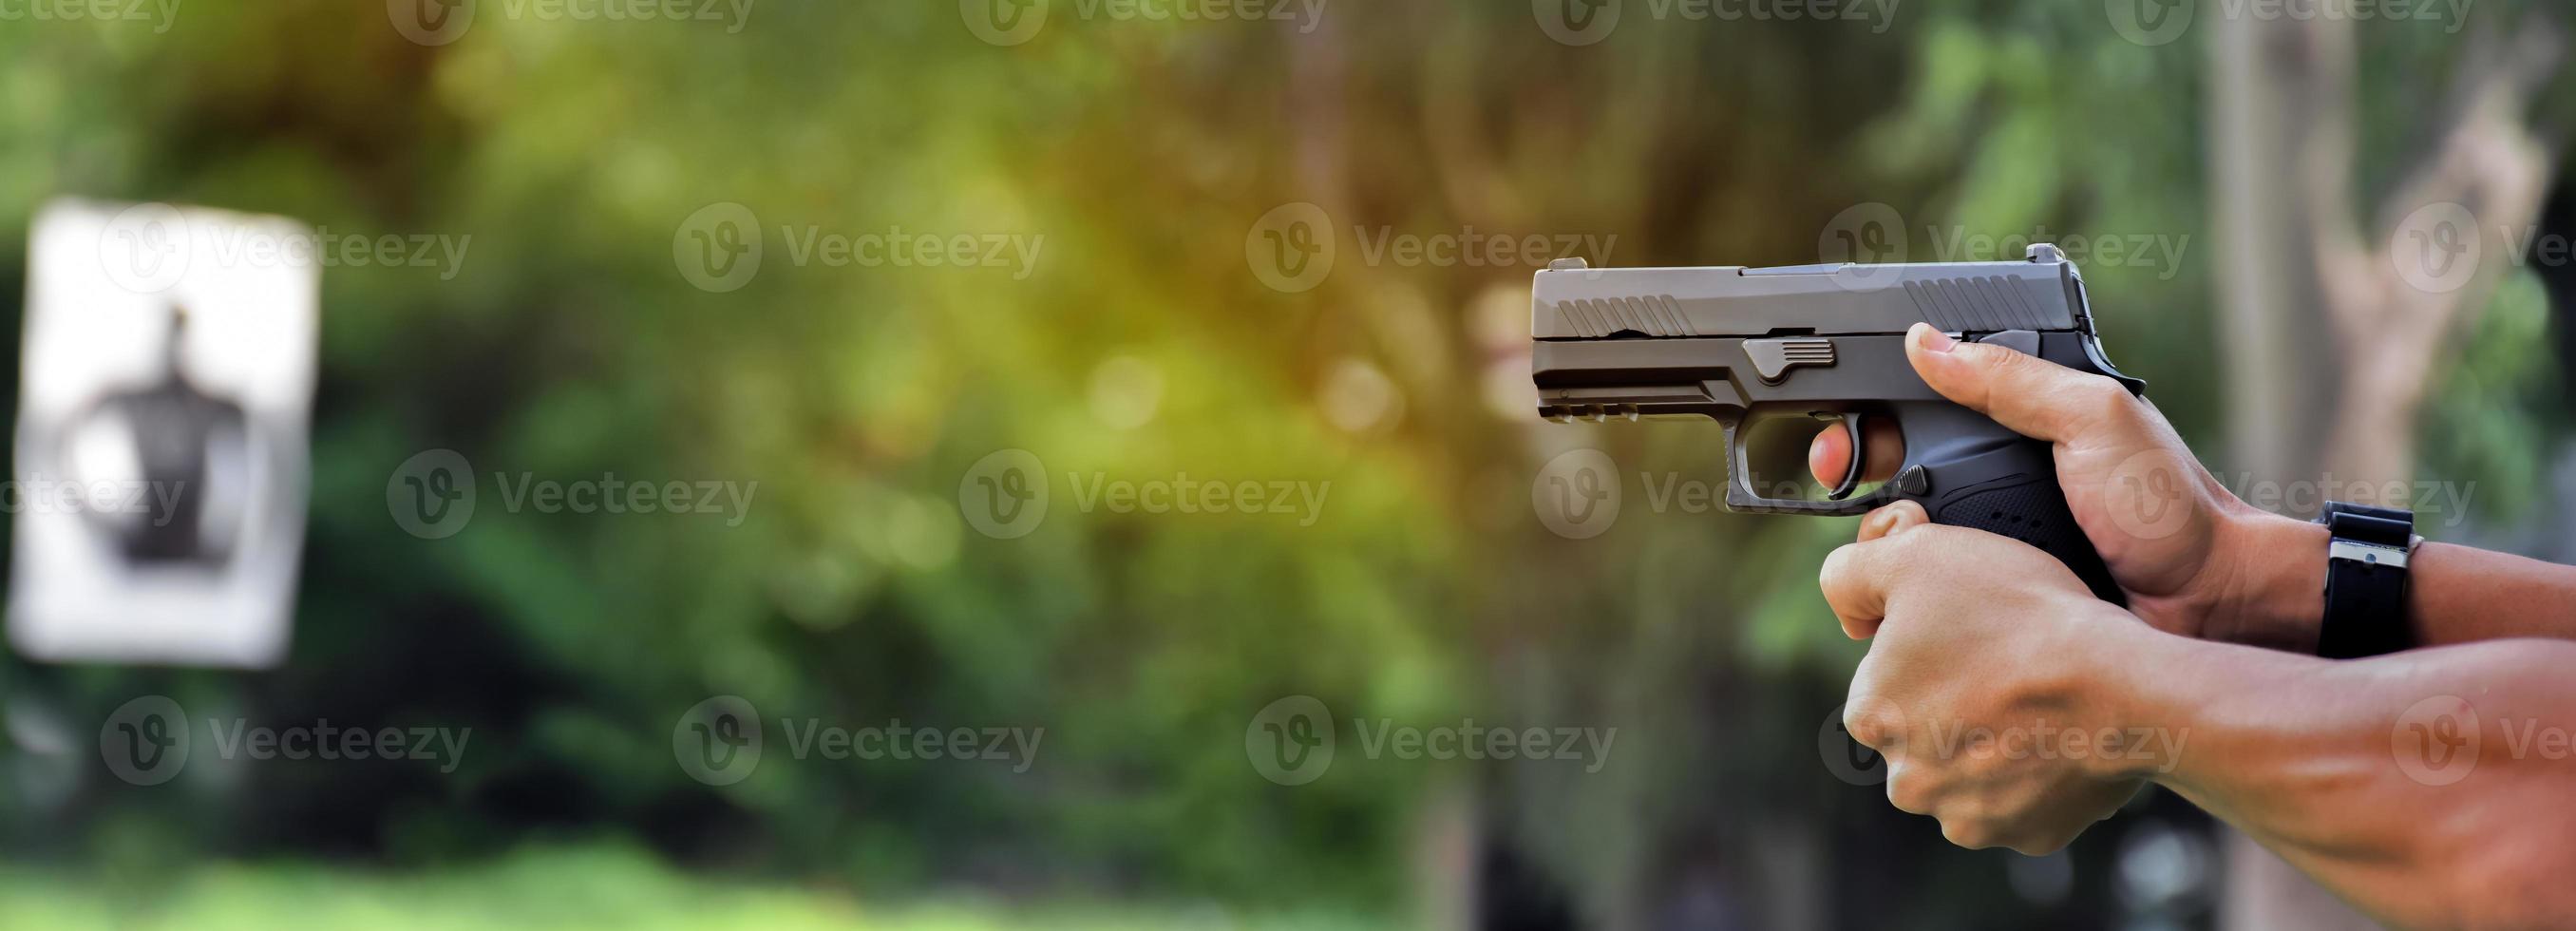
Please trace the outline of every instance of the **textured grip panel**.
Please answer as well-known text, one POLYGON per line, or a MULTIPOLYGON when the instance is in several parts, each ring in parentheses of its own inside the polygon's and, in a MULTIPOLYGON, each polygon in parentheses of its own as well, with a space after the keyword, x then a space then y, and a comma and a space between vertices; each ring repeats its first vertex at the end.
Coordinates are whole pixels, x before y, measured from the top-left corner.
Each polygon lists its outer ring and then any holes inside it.
POLYGON ((1922 504, 1934 523, 1988 531, 2033 545, 2064 563, 2099 598, 2125 607, 2125 597, 2072 514, 2057 483, 2053 457, 2048 443, 2018 437, 1999 445, 1972 446, 1958 454, 1923 463, 1922 490, 1905 496, 1922 504))
POLYGON ((2110 577, 2110 573, 2073 517, 2052 476, 2034 478, 1985 486, 1958 497, 1942 500, 1930 515, 1935 523, 1978 529, 2016 539, 2043 550, 2066 565, 2101 599, 2125 605, 2125 598, 2110 577))

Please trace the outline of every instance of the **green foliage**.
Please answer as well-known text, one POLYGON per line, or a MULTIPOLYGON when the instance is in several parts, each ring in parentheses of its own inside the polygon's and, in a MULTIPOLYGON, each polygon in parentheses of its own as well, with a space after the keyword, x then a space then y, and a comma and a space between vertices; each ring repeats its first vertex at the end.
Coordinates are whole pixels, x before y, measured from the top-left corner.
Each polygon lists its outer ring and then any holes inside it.
POLYGON ((1184 908, 1066 902, 1040 910, 965 897, 951 902, 878 905, 841 891, 731 882, 679 874, 632 847, 530 848, 466 869, 387 874, 290 862, 211 865, 166 878, 148 894, 82 877, 18 870, 0 871, 0 925, 15 927, 95 927, 245 931, 291 925, 343 929, 403 928, 424 931, 485 928, 720 931, 724 929, 884 931, 1082 931, 1219 927, 1244 931, 1357 931, 1382 925, 1346 915, 1310 912, 1232 918, 1212 925, 1207 915, 1184 908))
MULTIPOLYGON (((1882 202, 1905 218, 1912 261, 1963 238, 2161 238, 2178 261, 2087 267, 2106 342, 2188 438, 2214 443, 2225 394, 2209 370, 2212 268, 2198 43, 2140 48, 2102 26, 2099 4, 1907 6, 1885 34, 1778 22, 1637 24, 1596 48, 1550 42, 1521 3, 1338 4, 1315 37, 1254 25, 1061 19, 1024 47, 977 42, 948 3, 760 4, 747 29, 486 16, 453 46, 416 47, 387 27, 381 4, 285 0, 187 10, 170 33, 0 24, 0 217, 25 217, 51 196, 163 199, 288 214, 334 230, 472 237, 462 267, 329 269, 308 550, 292 663, 263 675, 24 666, 1 669, 74 747, 122 700, 148 692, 263 720, 359 719, 475 727, 474 749, 451 778, 280 766, 138 792, 72 763, 52 795, 21 787, 2 831, 21 850, 91 868, 0 873, 0 925, 265 927, 282 901, 316 924, 957 928, 1207 926, 1199 912, 1039 916, 1013 905, 907 905, 945 888, 1397 913, 1455 798, 1482 840, 1537 860, 1595 922, 1646 924, 1633 903, 1704 868, 1758 892, 1774 840, 1884 835, 1884 799, 1826 777, 1816 743, 1863 648, 1844 639, 1813 591, 1814 566, 1853 526, 1646 507, 1638 474, 1721 481, 1707 431, 1531 424, 1524 357, 1527 268, 1369 264, 1351 234, 1501 231, 1602 236, 1611 265, 1812 263, 1818 234, 1846 207, 1882 202), (1274 786, 1247 765, 1245 727, 1272 700, 1313 695, 1346 720, 1618 727, 1619 756, 1603 771, 1366 760, 1351 752, 1314 785, 1274 786), (710 788, 673 765, 674 722, 712 695, 741 695, 771 718, 1045 730, 1032 768, 771 760, 745 782, 710 788), (489 476, 758 482, 743 521, 499 508, 489 476), (860 235, 894 230, 1045 237, 1034 268, 844 268, 792 262, 781 229, 860 235), (1085 482, 1186 476, 1321 487, 1321 518, 1120 513, 1073 502, 1085 482), (1535 465, 1573 446, 1602 448, 1627 472, 1629 511, 1599 539, 1551 536, 1528 505, 1535 465), (384 481, 410 455, 454 448, 486 475, 484 507, 455 538, 416 540, 387 518, 384 481), (1300 201, 1331 213, 1341 264, 1311 293, 1274 292, 1246 268, 1244 233, 1269 209, 1300 201), (673 261, 681 223, 717 202, 748 207, 768 233, 764 269, 739 292, 701 292, 673 261), (1027 537, 989 539, 962 517, 959 487, 976 461, 1020 449, 1045 463, 1054 507, 1027 537), (131 877, 182 876, 138 912, 116 899, 131 877), (523 851, 559 833, 603 846, 523 851), (364 869, 296 865, 350 853, 364 869)), ((2539 348, 2546 298, 2518 277, 2488 313, 2431 417, 2437 470, 2511 488, 2533 481, 2554 374, 2539 348)), ((1948 871, 1883 893, 1886 907, 1935 916, 2011 900, 1991 861, 1944 861, 1948 871)), ((0 283, 23 277, 23 224, 0 222, 0 283)), ((1342 927, 1340 911, 1240 927, 1342 927)))

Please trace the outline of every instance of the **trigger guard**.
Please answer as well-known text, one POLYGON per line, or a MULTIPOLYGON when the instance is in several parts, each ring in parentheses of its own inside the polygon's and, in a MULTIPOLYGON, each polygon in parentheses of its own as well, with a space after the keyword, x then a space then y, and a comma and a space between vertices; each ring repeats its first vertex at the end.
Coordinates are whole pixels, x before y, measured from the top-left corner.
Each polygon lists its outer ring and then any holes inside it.
POLYGON ((1922 486, 1922 469, 1913 466, 1897 480, 1856 498, 1824 500, 1771 498, 1760 494, 1750 485, 1750 473, 1743 446, 1737 442, 1737 425, 1732 422, 1722 422, 1732 468, 1726 486, 1725 505, 1730 512, 1837 517, 1859 516, 1894 500, 1904 488, 1922 486))

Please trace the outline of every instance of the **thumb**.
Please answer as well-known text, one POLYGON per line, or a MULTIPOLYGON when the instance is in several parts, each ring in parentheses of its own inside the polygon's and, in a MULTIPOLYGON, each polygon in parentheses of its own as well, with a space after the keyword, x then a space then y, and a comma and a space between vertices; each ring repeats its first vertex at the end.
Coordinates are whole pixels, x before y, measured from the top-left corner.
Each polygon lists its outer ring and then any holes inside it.
POLYGON ((2108 415, 2130 402, 2127 391, 2108 377, 2074 370, 1997 344, 1961 342, 1924 322, 1910 328, 1905 343, 1908 359, 1927 384, 1949 400, 1983 413, 2018 434, 2050 442, 2067 442, 2098 427, 2108 415))
POLYGON ((1911 500, 1896 502, 1873 511, 1864 518, 1857 537, 1857 542, 1869 542, 1930 522, 1927 514, 1920 504, 1911 500))

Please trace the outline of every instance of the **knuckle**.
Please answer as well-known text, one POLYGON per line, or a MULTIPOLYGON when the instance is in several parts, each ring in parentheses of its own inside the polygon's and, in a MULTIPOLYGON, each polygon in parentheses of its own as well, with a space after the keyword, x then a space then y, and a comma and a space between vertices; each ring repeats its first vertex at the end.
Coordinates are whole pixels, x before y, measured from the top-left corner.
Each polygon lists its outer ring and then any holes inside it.
POLYGON ((1950 842, 1962 848, 1974 850, 1998 846, 1997 832, 1991 825, 1982 819, 1964 816, 1948 816, 1941 819, 1943 835, 1950 842))
POLYGON ((2090 422, 2098 424, 2120 424, 2134 413, 2135 398, 2117 382, 2105 376, 2088 373, 2073 373, 2073 380, 2067 391, 2090 422))
POLYGON ((1916 571, 1955 552, 1958 542, 1953 535, 1954 528, 1926 523, 1874 541, 1885 551, 1877 570, 1884 575, 1887 584, 1893 585, 1901 582, 1916 571))
POLYGON ((2024 856, 2035 857, 2047 856, 2064 848, 2073 840, 2073 836, 2037 835, 2027 835, 2014 840, 2004 845, 2015 852, 2024 856))
POLYGON ((1856 550, 1859 544, 1846 544, 1835 549, 1823 560, 1819 572, 1819 585, 1830 597, 1856 576, 1854 563, 1858 558, 1856 550))
POLYGON ((1908 768, 1898 761, 1891 760, 1886 790, 1889 803, 1898 810, 1917 815, 1931 814, 1933 808, 1933 799, 1929 784, 1920 772, 1908 768))
POLYGON ((1847 704, 1843 713, 1843 726, 1856 742, 1876 750, 1886 751, 1897 745, 1900 729, 1891 715, 1881 710, 1881 703, 1871 699, 1855 699, 1847 704))

